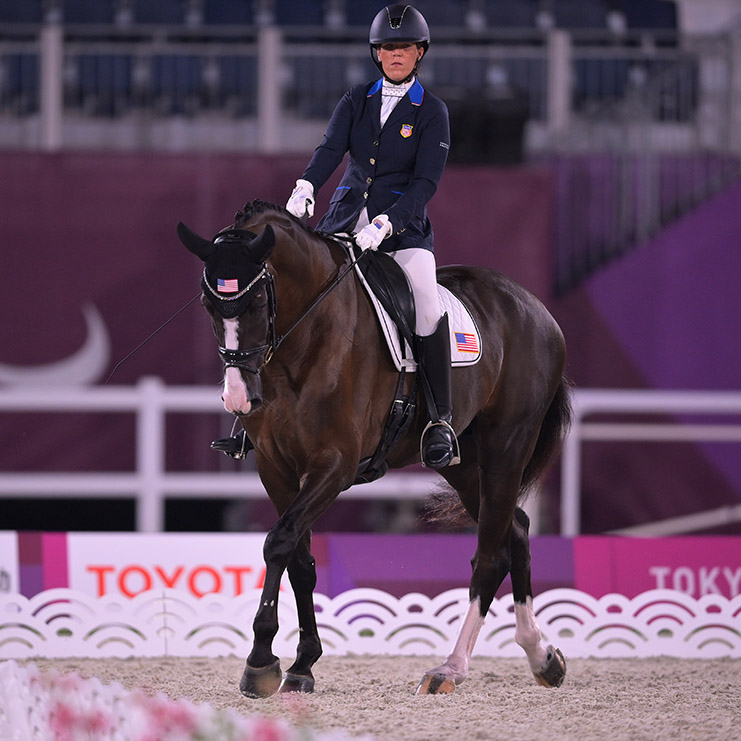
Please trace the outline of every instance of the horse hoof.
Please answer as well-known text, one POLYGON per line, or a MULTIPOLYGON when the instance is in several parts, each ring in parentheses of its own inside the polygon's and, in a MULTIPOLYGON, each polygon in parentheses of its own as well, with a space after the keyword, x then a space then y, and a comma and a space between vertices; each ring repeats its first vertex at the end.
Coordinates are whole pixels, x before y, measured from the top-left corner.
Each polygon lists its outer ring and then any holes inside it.
POLYGON ((315 681, 312 675, 299 675, 290 673, 286 673, 280 688, 280 693, 292 693, 296 692, 305 693, 312 693, 314 690, 315 681))
POLYGON ((547 648, 547 659, 545 667, 541 672, 534 674, 537 683, 542 686, 549 687, 558 687, 562 685, 566 674, 566 661, 561 651, 550 645, 547 648))
POLYGON ((455 689, 455 681, 446 675, 441 673, 426 673, 423 677, 417 688, 415 694, 420 695, 449 694, 453 693, 455 689))
POLYGON ((273 664, 262 668, 255 668, 251 667, 247 663, 239 686, 241 694, 249 698, 265 698, 271 696, 277 692, 281 684, 282 676, 279 659, 276 659, 273 664))

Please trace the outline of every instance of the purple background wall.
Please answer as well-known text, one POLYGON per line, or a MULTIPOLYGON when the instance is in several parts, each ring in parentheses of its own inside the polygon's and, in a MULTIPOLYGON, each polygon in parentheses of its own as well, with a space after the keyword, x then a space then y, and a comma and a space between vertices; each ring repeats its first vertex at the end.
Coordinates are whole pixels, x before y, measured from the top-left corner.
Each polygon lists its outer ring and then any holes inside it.
MULTIPOLYGON (((175 226, 180 219, 208 235, 227 224, 243 201, 258 197, 283 204, 306 157, 83 153, 50 155, 0 152, 1 239, 0 364, 16 368, 44 365, 71 356, 87 337, 82 308, 89 301, 100 310, 110 334, 112 349, 107 370, 196 293, 200 266, 176 241, 175 226)), ((740 185, 729 189, 560 300, 551 295, 556 173, 545 167, 502 168, 450 166, 431 205, 440 264, 460 262, 494 266, 509 273, 545 300, 561 323, 569 345, 569 373, 579 386, 605 387, 736 388, 741 377, 738 309, 739 243, 741 235, 740 185)), ((741 496, 741 474, 734 448, 683 446, 654 447, 594 444, 586 446, 584 531, 593 532, 737 502, 741 496)), ((0 423, 0 468, 6 470, 126 470, 133 462, 133 424, 118 418, 61 420, 41 415, 4 415, 0 423)), ((197 302, 119 369, 112 382, 127 385, 146 375, 159 375, 171 383, 219 385, 220 367, 208 324, 197 302)), ((167 452, 174 467, 199 470, 215 469, 220 462, 204 443, 222 432, 217 421, 179 424, 177 446, 167 452)), ((320 193, 317 215, 325 208, 332 182, 320 193)))
MULTIPOLYGON (((739 281, 741 274, 741 183, 737 183, 666 228, 658 237, 600 271, 553 307, 569 341, 570 372, 579 386, 630 388, 661 388, 685 390, 738 390, 741 383, 741 333, 739 281)), ((737 444, 616 444, 595 443, 585 445, 585 517, 592 532, 691 513, 738 502, 741 497, 741 460, 737 444)), ((739 532, 738 526, 729 526, 728 532, 739 532)))

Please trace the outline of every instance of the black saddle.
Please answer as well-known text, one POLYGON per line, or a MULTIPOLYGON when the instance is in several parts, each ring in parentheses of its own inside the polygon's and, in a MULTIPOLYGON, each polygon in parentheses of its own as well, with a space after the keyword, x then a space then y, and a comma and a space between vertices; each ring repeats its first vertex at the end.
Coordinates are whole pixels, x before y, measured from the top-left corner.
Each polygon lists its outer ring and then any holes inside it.
POLYGON ((414 329, 416 325, 415 307, 411 290, 407 277, 400 265, 388 254, 377 251, 370 251, 358 263, 362 274, 373 292, 399 329, 402 337, 414 348, 414 329))

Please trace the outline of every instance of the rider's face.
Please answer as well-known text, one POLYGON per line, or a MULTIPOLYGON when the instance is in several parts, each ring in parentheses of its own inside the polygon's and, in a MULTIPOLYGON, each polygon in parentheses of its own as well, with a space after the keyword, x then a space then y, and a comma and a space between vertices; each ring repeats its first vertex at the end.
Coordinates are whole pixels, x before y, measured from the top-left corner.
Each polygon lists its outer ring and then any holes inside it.
POLYGON ((409 76, 417 63, 423 56, 424 50, 413 43, 388 43, 379 46, 377 50, 378 58, 387 77, 394 82, 401 82, 409 76))

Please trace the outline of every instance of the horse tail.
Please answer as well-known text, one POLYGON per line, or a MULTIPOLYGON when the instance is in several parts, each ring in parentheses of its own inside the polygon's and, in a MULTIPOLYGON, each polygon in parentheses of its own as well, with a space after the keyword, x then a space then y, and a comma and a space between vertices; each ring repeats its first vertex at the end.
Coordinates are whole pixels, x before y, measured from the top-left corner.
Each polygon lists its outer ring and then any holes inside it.
POLYGON ((520 489, 521 497, 525 496, 542 477, 547 470, 554 457, 560 449, 563 441, 571 425, 573 414, 571 401, 572 383, 564 376, 561 380, 544 418, 533 453, 524 470, 520 489))
MULTIPOLYGON (((553 458, 559 450, 572 421, 573 414, 571 402, 572 384, 566 377, 562 378, 544 418, 534 450, 524 470, 520 488, 519 500, 523 499, 546 472, 553 458)), ((464 529, 470 527, 477 519, 465 509, 455 489, 444 483, 426 497, 421 517, 425 523, 451 529, 464 529)))

